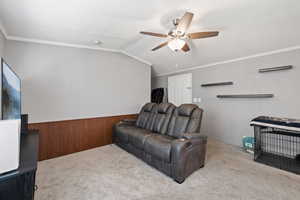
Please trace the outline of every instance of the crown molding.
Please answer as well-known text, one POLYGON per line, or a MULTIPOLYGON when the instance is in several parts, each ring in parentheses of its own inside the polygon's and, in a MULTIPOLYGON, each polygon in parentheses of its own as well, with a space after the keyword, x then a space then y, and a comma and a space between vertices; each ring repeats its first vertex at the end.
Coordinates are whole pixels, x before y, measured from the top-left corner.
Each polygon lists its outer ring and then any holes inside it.
POLYGON ((241 61, 259 57, 271 55, 280 53, 292 51, 296 50, 300 50, 300 45, 296 46, 294 46, 286 48, 270 51, 257 54, 255 54, 248 56, 223 61, 211 63, 203 65, 191 67, 175 71, 171 72, 158 74, 154 76, 154 78, 164 76, 171 75, 188 71, 191 71, 203 68, 211 67, 223 64, 226 64, 241 61))
MULTIPOLYGON (((141 58, 133 55, 124 50, 113 49, 97 47, 94 47, 86 45, 82 45, 66 43, 43 40, 28 38, 21 37, 11 36, 8 35, 6 30, 0 20, 0 30, 3 34, 6 39, 8 40, 25 42, 51 45, 68 47, 75 48, 79 48, 95 50, 105 51, 109 52, 120 53, 132 58, 150 66, 154 65, 152 63, 141 58)), ((280 53, 292 51, 296 50, 300 50, 300 45, 296 45, 298 46, 294 46, 280 49, 261 53, 243 57, 228 60, 217 62, 207 64, 198 66, 189 67, 184 69, 166 73, 161 73, 154 76, 153 78, 158 77, 164 76, 171 75, 188 71, 191 71, 203 68, 211 67, 223 64, 226 64, 241 61, 259 57, 271 55, 280 53)))
POLYGON ((132 58, 147 65, 151 66, 153 65, 149 62, 145 60, 133 55, 129 53, 124 50, 112 49, 108 48, 94 47, 86 45, 70 44, 71 43, 56 42, 44 40, 29 38, 20 37, 14 36, 9 36, 0 19, 0 32, 4 35, 5 39, 13 41, 18 41, 31 43, 42 44, 59 46, 75 48, 79 48, 95 50, 105 51, 109 52, 120 53, 132 58))
MULTIPOLYGON (((152 66, 153 65, 149 62, 145 60, 133 55, 129 53, 124 50, 112 49, 99 47, 95 47, 86 45, 82 45, 66 43, 43 40, 28 38, 12 36, 8 36, 5 31, 5 33, 3 33, 7 40, 16 41, 26 42, 30 43, 43 44, 50 45, 67 47, 76 48, 80 48, 94 50, 106 51, 109 52, 120 53, 139 61, 150 66, 152 66)), ((0 30, 4 30, 6 29, 2 28, 0 25, 0 30)))
POLYGON ((119 50, 106 48, 96 47, 86 45, 70 44, 72 43, 55 42, 51 41, 43 40, 28 38, 12 36, 7 36, 7 40, 17 41, 33 43, 42 44, 52 45, 56 46, 60 46, 76 48, 90 49, 95 50, 99 50, 103 51, 114 52, 119 53, 120 51, 119 50))
POLYGON ((121 50, 120 53, 121 53, 128 56, 129 57, 130 57, 143 63, 147 65, 152 66, 152 62, 151 64, 150 62, 138 57, 131 54, 124 50, 121 50))

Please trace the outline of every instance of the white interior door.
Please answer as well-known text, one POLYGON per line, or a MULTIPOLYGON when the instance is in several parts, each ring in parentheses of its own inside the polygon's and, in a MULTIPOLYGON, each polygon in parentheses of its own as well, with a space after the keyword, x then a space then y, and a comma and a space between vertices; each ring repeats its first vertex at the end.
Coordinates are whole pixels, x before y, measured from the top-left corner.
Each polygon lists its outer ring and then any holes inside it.
POLYGON ((185 103, 192 103, 192 74, 190 73, 186 74, 184 74, 173 76, 168 77, 168 100, 169 102, 174 104, 174 105, 178 106, 185 103))

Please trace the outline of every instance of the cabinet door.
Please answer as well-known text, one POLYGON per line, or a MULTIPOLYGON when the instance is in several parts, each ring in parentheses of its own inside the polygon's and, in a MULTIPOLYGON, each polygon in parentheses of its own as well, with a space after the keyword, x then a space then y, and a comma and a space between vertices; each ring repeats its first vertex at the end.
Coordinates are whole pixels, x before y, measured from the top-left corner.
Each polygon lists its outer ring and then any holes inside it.
POLYGON ((27 173, 20 176, 13 177, 1 182, 0 183, 0 200, 33 200, 34 198, 35 177, 35 170, 31 172, 27 173))
POLYGON ((34 198, 35 179, 35 171, 29 173, 27 173, 22 176, 22 180, 20 181, 23 185, 23 199, 26 200, 33 200, 34 198))
POLYGON ((23 193, 24 192, 20 192, 20 190, 18 182, 18 177, 13 177, 15 178, 11 178, 4 181, 0 182, 0 200, 17 200, 22 199, 23 193))

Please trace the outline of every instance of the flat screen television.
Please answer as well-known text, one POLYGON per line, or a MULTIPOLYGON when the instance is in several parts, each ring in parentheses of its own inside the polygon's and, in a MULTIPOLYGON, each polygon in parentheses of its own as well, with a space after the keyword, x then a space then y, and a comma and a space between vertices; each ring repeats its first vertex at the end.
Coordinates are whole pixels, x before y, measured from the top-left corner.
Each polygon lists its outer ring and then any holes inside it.
POLYGON ((19 77, 17 75, 2 58, 1 61, 1 72, 2 88, 1 92, 2 98, 1 104, 2 108, 2 120, 17 119, 21 119, 21 81, 19 77))

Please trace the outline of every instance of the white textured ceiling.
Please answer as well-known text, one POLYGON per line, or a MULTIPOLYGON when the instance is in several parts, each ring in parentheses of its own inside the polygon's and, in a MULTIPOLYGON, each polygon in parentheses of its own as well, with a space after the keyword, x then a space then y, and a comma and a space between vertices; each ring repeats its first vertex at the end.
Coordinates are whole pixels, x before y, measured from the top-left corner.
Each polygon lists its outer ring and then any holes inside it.
POLYGON ((148 1, 140 0, 31 0, 0 0, 0 19, 9 38, 21 38, 89 46, 94 47, 91 41, 100 39, 103 43, 100 47, 124 51, 132 55, 152 63, 154 75, 159 75, 206 64, 228 60, 300 45, 300 0, 154 0, 148 1), (189 32, 215 30, 220 31, 219 37, 190 41, 191 51, 187 53, 173 52, 167 47, 151 52, 151 48, 163 42, 163 39, 140 35, 139 30, 166 33, 172 26, 172 19, 180 16, 186 11, 194 12, 194 19, 190 28, 189 32))

